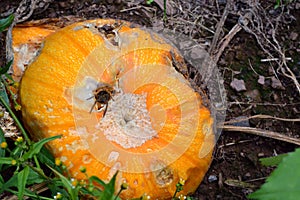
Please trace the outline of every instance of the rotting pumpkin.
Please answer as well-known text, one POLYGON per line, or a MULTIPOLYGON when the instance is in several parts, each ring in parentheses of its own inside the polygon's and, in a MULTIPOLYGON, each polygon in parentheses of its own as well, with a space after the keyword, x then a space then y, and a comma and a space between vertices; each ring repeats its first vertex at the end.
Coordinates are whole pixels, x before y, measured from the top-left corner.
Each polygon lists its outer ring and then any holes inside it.
MULTIPOLYGON (((144 29, 133 26, 127 22, 103 19, 78 22, 58 30, 35 27, 26 27, 15 28, 13 35, 14 48, 19 50, 15 55, 19 54, 23 44, 34 41, 37 37, 43 45, 37 45, 29 60, 33 60, 22 77, 21 85, 19 93, 24 123, 32 135, 36 139, 62 134, 62 138, 49 143, 48 147, 56 157, 61 159, 68 167, 69 172, 76 178, 81 179, 86 178, 80 171, 81 166, 86 167, 88 174, 97 176, 107 182, 118 169, 117 188, 125 181, 130 187, 121 193, 121 198, 126 199, 139 197, 146 193, 153 199, 171 199, 179 179, 185 180, 184 190, 179 193, 186 194, 193 193, 201 182, 211 162, 212 150, 215 142, 212 126, 213 120, 210 115, 209 109, 202 105, 201 97, 192 88, 189 82, 172 65, 172 51, 177 53, 173 47, 162 40, 159 36, 144 29), (91 109, 95 101, 93 97, 95 90, 104 85, 109 85, 114 91, 108 103, 107 113, 104 118, 101 107, 91 109), (23 38, 19 36, 34 32, 34 35, 23 38)), ((20 69, 20 62, 15 62, 15 68, 20 69)), ((14 75, 19 76, 18 72, 14 75)))

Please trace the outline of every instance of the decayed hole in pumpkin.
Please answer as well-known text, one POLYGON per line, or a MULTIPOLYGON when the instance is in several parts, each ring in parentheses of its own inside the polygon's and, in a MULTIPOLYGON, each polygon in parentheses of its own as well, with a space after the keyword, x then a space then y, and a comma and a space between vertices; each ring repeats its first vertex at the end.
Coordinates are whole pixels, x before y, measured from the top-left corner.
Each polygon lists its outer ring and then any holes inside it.
POLYGON ((156 174, 156 181, 159 185, 164 186, 169 184, 173 182, 173 173, 171 169, 169 168, 163 168, 163 169, 158 171, 156 174))
POLYGON ((124 148, 132 148, 140 146, 148 140, 150 140, 154 137, 157 136, 157 132, 152 128, 151 119, 149 115, 148 111, 146 107, 146 94, 142 95, 138 94, 125 93, 121 92, 117 94, 112 98, 114 99, 109 102, 106 116, 100 119, 96 128, 104 134, 109 141, 113 141, 120 145, 124 148))
POLYGON ((157 184, 163 187, 173 182, 174 178, 174 173, 172 169, 172 168, 166 166, 166 165, 163 161, 159 160, 153 160, 151 165, 150 167, 153 172, 152 173, 157 184))

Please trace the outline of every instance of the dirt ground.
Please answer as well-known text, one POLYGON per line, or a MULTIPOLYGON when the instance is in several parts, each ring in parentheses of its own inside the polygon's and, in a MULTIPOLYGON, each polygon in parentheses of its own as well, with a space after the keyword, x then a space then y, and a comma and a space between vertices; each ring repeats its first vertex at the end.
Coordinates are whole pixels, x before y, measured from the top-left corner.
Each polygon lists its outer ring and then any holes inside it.
MULTIPOLYGON (((167 1, 167 20, 163 22, 163 1, 154 0, 150 5, 142 0, 114 0, 71 0, 65 1, 39 0, 37 4, 38 8, 28 20, 41 19, 47 17, 78 16, 88 19, 97 18, 115 18, 125 20, 149 27, 163 25, 170 29, 175 29, 193 38, 200 44, 206 45, 208 50, 213 43, 214 35, 217 31, 217 26, 225 10, 229 11, 226 20, 220 30, 220 38, 224 37, 240 21, 240 16, 253 8, 247 1, 236 1, 226 8, 226 0, 208 1, 195 1, 189 0, 185 1, 175 0, 167 1)), ((275 62, 261 62, 261 59, 268 58, 268 56, 258 43, 254 35, 242 29, 237 33, 226 47, 217 63, 221 72, 224 76, 228 105, 226 121, 242 117, 247 117, 262 114, 288 119, 300 118, 300 95, 293 81, 281 72, 275 62), (232 85, 234 78, 245 81, 246 90, 238 92, 232 85), (265 77, 264 81, 259 83, 259 77, 265 77), (281 82, 274 81, 274 77, 281 82)), ((292 151, 298 146, 290 143, 247 133, 228 131, 223 130, 216 146, 213 161, 211 167, 197 191, 192 197, 203 200, 222 199, 246 199, 246 195, 260 187, 264 182, 267 176, 272 172, 273 168, 260 166, 258 159, 292 151), (251 184, 245 186, 243 182, 251 184)), ((300 81, 300 4, 297 0, 274 10, 275 1, 261 1, 261 5, 266 13, 266 17, 271 20, 278 19, 279 23, 275 33, 279 43, 284 50, 286 57, 293 59, 286 64, 300 81)), ((293 138, 299 138, 300 123, 273 119, 252 118, 243 123, 237 125, 277 132, 293 138)), ((14 10, 18 5, 20 1, 0 0, 0 13, 6 14, 14 10)), ((5 59, 5 39, 2 33, 0 44, 1 48, 0 63, 2 66, 5 59)), ((271 37, 271 29, 265 28, 267 37, 271 37)), ((276 52, 270 51, 276 58, 276 52)))

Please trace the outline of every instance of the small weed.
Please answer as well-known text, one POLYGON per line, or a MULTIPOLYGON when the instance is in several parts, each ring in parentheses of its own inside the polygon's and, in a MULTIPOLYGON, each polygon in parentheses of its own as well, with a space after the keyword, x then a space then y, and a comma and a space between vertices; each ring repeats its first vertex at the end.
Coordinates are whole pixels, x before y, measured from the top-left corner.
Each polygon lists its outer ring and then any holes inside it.
POLYGON ((150 4, 154 2, 154 0, 148 0, 145 2, 149 5, 152 5, 150 4))
POLYGON ((299 170, 300 161, 299 156, 300 158, 300 147, 293 152, 274 157, 261 159, 262 164, 269 166, 277 165, 277 167, 267 179, 265 184, 262 185, 260 189, 249 195, 248 198, 252 199, 263 200, 279 200, 283 199, 288 200, 298 200, 300 195, 300 189, 299 191, 300 183, 299 179, 300 173, 300 168, 299 170))
POLYGON ((295 0, 276 0, 276 2, 274 8, 275 9, 276 9, 283 5, 286 5, 293 2, 295 0))

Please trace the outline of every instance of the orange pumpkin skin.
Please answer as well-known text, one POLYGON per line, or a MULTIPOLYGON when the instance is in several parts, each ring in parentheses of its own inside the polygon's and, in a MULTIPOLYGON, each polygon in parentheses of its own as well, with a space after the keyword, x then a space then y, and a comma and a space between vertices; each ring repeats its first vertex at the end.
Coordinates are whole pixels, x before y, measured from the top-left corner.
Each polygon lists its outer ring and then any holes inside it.
MULTIPOLYGON (((86 24, 96 24, 100 26, 107 24, 114 24, 116 20, 91 20, 70 25, 51 34, 44 40, 43 47, 39 55, 26 71, 22 79, 20 90, 20 98, 24 123, 30 131, 34 138, 38 139, 58 135, 62 135, 61 139, 53 141, 48 144, 49 149, 53 152, 54 156, 61 159, 75 178, 84 179, 84 174, 80 173, 79 167, 85 166, 89 176, 95 175, 107 182, 116 171, 120 170, 117 179, 117 189, 123 181, 128 183, 129 188, 121 193, 122 199, 137 198, 145 194, 149 195, 152 199, 171 199, 176 189, 176 185, 180 179, 185 180, 184 190, 180 194, 190 194, 196 190, 203 178, 211 162, 212 150, 215 142, 212 127, 213 121, 207 108, 201 105, 201 98, 192 89, 187 82, 170 78, 166 87, 151 83, 141 86, 132 90, 131 86, 132 77, 125 74, 135 67, 140 70, 141 76, 149 72, 141 67, 149 65, 149 69, 162 73, 155 76, 169 77, 170 73, 168 67, 173 68, 169 62, 171 58, 169 45, 164 44, 157 49, 143 49, 127 52, 120 57, 127 62, 122 68, 121 78, 124 77, 120 84, 123 91, 131 91, 136 94, 142 94, 147 93, 147 109, 151 109, 155 104, 165 111, 164 120, 165 124, 159 128, 158 135, 138 146, 133 148, 124 148, 114 142, 105 139, 95 145, 100 148, 108 144, 114 146, 131 155, 140 154, 147 154, 149 150, 158 152, 176 139, 176 135, 180 128, 180 121, 187 123, 190 119, 182 120, 181 116, 185 114, 183 102, 189 102, 189 96, 193 96, 197 106, 193 111, 197 121, 192 131, 194 132, 188 145, 182 154, 174 155, 172 162, 165 162, 169 160, 151 158, 145 165, 149 170, 135 172, 131 170, 122 169, 115 163, 103 163, 97 156, 95 147, 87 145, 78 128, 80 123, 87 123, 102 119, 102 113, 89 113, 89 109, 82 115, 89 119, 78 123, 77 116, 82 113, 81 108, 75 108, 71 92, 74 87, 78 86, 77 79, 81 76, 79 72, 85 64, 88 56, 93 61, 92 53, 100 46, 102 50, 105 42, 101 35, 86 27, 86 24), (174 86, 174 82, 179 85, 174 86), (151 68, 152 64, 156 66, 151 68), (178 91, 182 91, 181 95, 178 91)), ((143 38, 149 37, 146 32, 132 27, 124 21, 118 33, 128 33, 136 32, 143 38)), ((111 84, 117 74, 104 70, 103 75, 97 79, 111 84)), ((95 61, 95 66, 102 65, 101 61, 95 61)), ((153 113, 154 119, 162 117, 153 113)), ((184 140, 184 134, 178 137, 184 140)), ((118 164, 125 165, 121 160, 118 164)), ((136 169, 143 169, 138 165, 136 169)), ((105 59, 105 55, 100 55, 105 59)))

